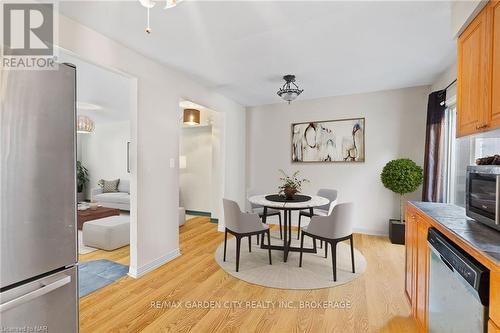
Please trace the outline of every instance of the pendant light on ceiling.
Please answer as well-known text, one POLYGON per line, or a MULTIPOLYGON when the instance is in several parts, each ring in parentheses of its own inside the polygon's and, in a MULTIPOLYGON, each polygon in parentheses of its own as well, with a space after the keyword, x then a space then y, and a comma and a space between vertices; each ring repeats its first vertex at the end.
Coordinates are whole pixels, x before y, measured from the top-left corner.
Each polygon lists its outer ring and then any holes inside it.
POLYGON ((289 104, 299 96, 304 90, 299 88, 295 82, 296 78, 295 79, 295 75, 286 75, 282 78, 285 80, 285 84, 278 90, 277 94, 284 100, 288 102, 288 104, 289 104))
POLYGON ((94 123, 89 117, 85 116, 78 116, 77 123, 77 133, 85 134, 89 134, 93 132, 95 126, 94 123))
POLYGON ((196 109, 184 109, 183 118, 183 123, 186 125, 192 126, 199 125, 200 123, 200 111, 196 109))
MULTIPOLYGON (((139 1, 143 7, 147 8, 147 25, 146 30, 145 28, 146 33, 150 34, 152 30, 151 31, 150 24, 150 9, 154 7, 156 4, 156 2, 160 2, 160 0, 139 0, 139 1)), ((165 9, 169 9, 174 7, 178 4, 184 0, 161 0, 165 2, 164 10, 165 9)))

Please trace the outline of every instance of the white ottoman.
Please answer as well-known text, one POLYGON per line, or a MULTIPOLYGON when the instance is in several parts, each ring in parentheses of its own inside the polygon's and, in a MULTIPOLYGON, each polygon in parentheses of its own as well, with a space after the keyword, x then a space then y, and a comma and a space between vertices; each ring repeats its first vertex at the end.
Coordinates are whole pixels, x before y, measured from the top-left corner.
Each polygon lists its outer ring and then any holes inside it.
POLYGON ((84 245, 109 251, 128 245, 130 237, 130 216, 126 215, 121 215, 117 216, 113 216, 86 222, 83 224, 82 233, 82 240, 84 245))

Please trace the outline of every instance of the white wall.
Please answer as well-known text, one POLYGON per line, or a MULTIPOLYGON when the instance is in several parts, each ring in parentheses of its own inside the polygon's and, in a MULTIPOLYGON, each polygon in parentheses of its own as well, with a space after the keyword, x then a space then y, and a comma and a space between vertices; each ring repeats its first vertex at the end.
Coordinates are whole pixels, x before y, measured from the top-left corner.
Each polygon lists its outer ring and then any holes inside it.
MULTIPOLYGON (((423 165, 427 97, 429 92, 429 86, 411 88, 355 95, 334 97, 303 101, 296 101, 289 105, 285 103, 249 108, 247 112, 247 158, 248 164, 247 187, 263 193, 275 192, 279 183, 277 170, 281 168, 289 171, 300 170, 303 176, 312 182, 304 187, 304 193, 314 193, 320 188, 333 188, 339 190, 339 202, 351 201, 355 203, 355 227, 357 231, 375 234, 388 234, 388 219, 399 216, 398 196, 383 187, 380 178, 380 174, 384 165, 390 160, 405 157, 413 159, 418 165, 423 165), (365 117, 365 125, 366 163, 291 163, 291 124, 297 122, 350 118, 365 117)), ((420 199, 421 194, 419 190, 409 198, 420 199)))
MULTIPOLYGON (((453 63, 453 64, 440 74, 437 77, 434 82, 431 86, 431 91, 441 90, 445 88, 452 82, 457 78, 457 69, 456 56, 453 63)), ((449 88, 451 88, 449 92, 447 92, 447 98, 452 95, 456 94, 456 84, 449 88)))
POLYGON ((94 132, 90 134, 78 134, 78 145, 81 153, 80 159, 85 167, 89 170, 89 180, 86 193, 88 199, 90 199, 90 189, 97 187, 97 182, 101 179, 111 180, 116 178, 130 180, 130 175, 127 171, 127 144, 130 140, 130 121, 102 123, 95 124, 94 132))
POLYGON ((179 184, 178 167, 179 145, 179 100, 188 99, 224 114, 225 132, 221 133, 224 162, 224 196, 235 199, 243 205, 245 196, 244 178, 245 162, 245 109, 237 103, 194 81, 187 76, 173 69, 158 63, 116 42, 93 30, 63 16, 59 16, 59 38, 58 45, 90 61, 108 68, 113 68, 136 79, 138 96, 129 96, 136 108, 131 117, 132 162, 131 185, 131 205, 136 214, 131 213, 131 252, 130 275, 139 276, 173 258, 179 254, 178 220, 179 184), (226 137, 231 139, 228 143, 224 142, 226 137), (172 158, 174 168, 170 167, 172 158))
POLYGON ((195 126, 191 127, 186 127, 182 128, 181 142, 180 147, 180 155, 186 156, 186 169, 180 169, 180 204, 187 210, 192 210, 206 212, 212 212, 212 195, 213 197, 212 187, 212 126, 195 126))

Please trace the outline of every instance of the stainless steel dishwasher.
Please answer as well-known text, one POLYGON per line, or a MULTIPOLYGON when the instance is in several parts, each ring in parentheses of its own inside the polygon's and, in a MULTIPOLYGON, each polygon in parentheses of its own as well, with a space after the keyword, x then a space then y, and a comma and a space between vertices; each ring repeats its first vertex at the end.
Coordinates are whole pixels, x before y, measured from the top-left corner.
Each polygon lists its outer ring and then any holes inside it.
POLYGON ((428 242, 430 249, 429 282, 428 293, 429 308, 428 319, 428 332, 433 333, 476 333, 486 332, 487 328, 488 308, 489 270, 463 251, 433 228, 428 232, 428 242))

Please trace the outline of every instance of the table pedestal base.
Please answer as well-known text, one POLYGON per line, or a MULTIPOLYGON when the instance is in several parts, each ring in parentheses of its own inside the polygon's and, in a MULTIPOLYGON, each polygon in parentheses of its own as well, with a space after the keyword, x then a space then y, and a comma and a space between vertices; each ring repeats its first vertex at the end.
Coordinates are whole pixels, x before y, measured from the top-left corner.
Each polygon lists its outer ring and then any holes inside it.
MULTIPOLYGON (((284 213, 284 231, 283 229, 284 236, 283 245, 264 245, 263 236, 260 243, 262 249, 280 250, 284 252, 284 262, 287 262, 289 251, 296 252, 300 252, 300 247, 291 246, 291 215, 292 209, 283 209, 284 213)), ((314 240, 314 244, 313 248, 304 248, 302 252, 311 253, 317 253, 316 243, 314 240)), ((263 221, 261 222, 266 223, 266 219, 267 207, 264 207, 263 221)), ((300 233, 300 230, 297 231, 300 233)))

